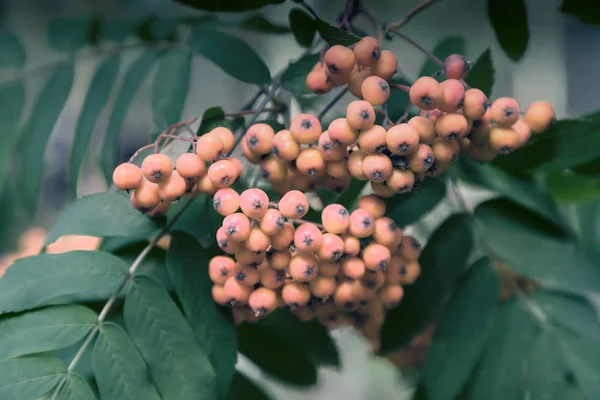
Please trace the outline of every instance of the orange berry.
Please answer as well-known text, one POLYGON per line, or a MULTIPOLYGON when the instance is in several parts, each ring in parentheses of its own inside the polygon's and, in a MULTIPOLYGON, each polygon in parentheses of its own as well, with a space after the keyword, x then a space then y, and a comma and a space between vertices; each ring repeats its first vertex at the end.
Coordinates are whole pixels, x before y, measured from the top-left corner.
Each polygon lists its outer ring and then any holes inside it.
POLYGON ((297 190, 292 190, 284 195, 279 202, 279 210, 285 218, 294 219, 299 219, 303 217, 308 212, 309 208, 308 202, 305 195, 301 192, 297 190))
POLYGON ((348 146, 356 142, 358 135, 357 131, 351 127, 349 123, 346 118, 338 118, 333 121, 329 124, 328 130, 329 136, 333 143, 337 145, 344 145, 348 146))
POLYGON ((374 126, 375 120, 375 112, 372 105, 368 102, 363 100, 354 100, 347 106, 346 113, 346 119, 351 128, 357 130, 369 129, 374 126))
POLYGON ((339 45, 335 45, 328 49, 324 56, 324 60, 329 76, 342 75, 351 73, 355 64, 355 57, 352 50, 344 46, 339 45))
POLYGON ((325 161, 321 153, 318 149, 313 147, 302 149, 296 160, 296 167, 298 171, 312 178, 322 175, 325 170, 325 161))
POLYGON ((220 249, 229 254, 233 254, 237 252, 241 249, 241 243, 231 239, 226 232, 225 227, 221 226, 216 233, 216 242, 220 249))
POLYGON ((381 47, 379 42, 376 38, 369 36, 365 36, 360 41, 355 44, 353 50, 355 58, 357 64, 363 66, 369 66, 373 65, 380 59, 381 53, 381 47))
POLYGON ((417 79, 410 89, 409 94, 410 100, 412 104, 422 110, 433 110, 443 104, 444 100, 444 91, 439 82, 433 78, 424 76, 417 79))
POLYGON ((175 165, 176 170, 180 176, 186 179, 193 179, 198 178, 203 175, 206 170, 206 166, 205 162, 200 159, 196 154, 192 153, 184 153, 177 158, 175 165))
POLYGON ((375 220, 375 225, 373 235, 373 237, 377 243, 385 246, 389 246, 393 244, 396 230, 399 229, 396 224, 391 218, 386 217, 382 217, 375 220))
POLYGON ((380 270, 375 271, 367 270, 364 277, 362 279, 362 283, 368 288, 376 290, 380 289, 384 285, 385 281, 385 273, 380 270))
POLYGON ((465 117, 471 120, 476 120, 481 119, 489 107, 488 97, 479 89, 475 88, 471 88, 465 91, 464 98, 462 109, 462 112, 465 117))
POLYGON ((334 234, 340 234, 344 233, 348 229, 350 222, 350 215, 347 209, 343 206, 339 204, 332 204, 325 207, 322 211, 321 215, 321 219, 324 229, 328 232, 334 234))
POLYGON ((238 193, 234 190, 230 188, 222 188, 217 191, 213 197, 213 205, 215 210, 220 214, 224 216, 227 216, 234 213, 239 209, 240 197, 238 193))
POLYGON ((282 290, 281 295, 285 304, 294 309, 306 305, 310 301, 311 295, 310 291, 308 286, 301 284, 293 282, 289 282, 284 285, 282 290))
POLYGON ((250 307, 254 312, 256 317, 263 317, 269 314, 274 311, 277 307, 277 296, 275 292, 271 289, 263 287, 255 290, 250 294, 249 298, 248 303, 250 307))
POLYGON ((167 181, 171 176, 173 169, 173 165, 171 159, 167 155, 158 153, 149 155, 142 161, 141 170, 145 178, 152 183, 159 183, 167 181))
POLYGON ((441 138, 449 140, 457 140, 466 137, 470 131, 468 122, 462 114, 456 113, 449 113, 443 115, 436 121, 435 126, 437 134, 441 138))
POLYGON ((340 273, 344 276, 351 279, 357 280, 362 278, 365 274, 366 268, 364 263, 362 259, 357 257, 353 257, 349 258, 346 258, 341 261, 340 267, 340 273))
POLYGON ((320 276, 331 277, 335 277, 337 276, 339 272, 340 266, 337 262, 325 262, 321 261, 319 267, 319 272, 320 276))
POLYGON ((279 211, 275 209, 268 209, 262 217, 260 223, 260 227, 263 232, 267 235, 272 236, 278 234, 283 228, 285 224, 285 219, 279 211))
POLYGON ((374 219, 368 211, 360 208, 353 211, 350 216, 350 222, 348 230, 350 234, 358 238, 364 238, 372 235, 374 228, 374 219))
POLYGON ((386 209, 386 205, 385 201, 381 198, 374 194, 369 194, 360 197, 358 201, 358 208, 365 210, 374 218, 377 219, 381 218, 385 215, 386 209))
POLYGON ((406 274, 406 270, 405 261, 399 256, 396 255, 391 257, 387 270, 385 272, 386 282, 389 284, 397 284, 402 282, 403 278, 406 274))
POLYGON ((389 177, 386 181, 386 186, 390 189, 396 193, 406 193, 411 191, 414 185, 415 176, 413 171, 407 170, 394 169, 389 177))
POLYGON ((360 241, 359 239, 349 234, 347 234, 341 237, 344 243, 344 258, 351 257, 357 257, 361 250, 360 241))
POLYGON ((310 144, 318 140, 322 132, 322 128, 320 122, 315 116, 308 114, 299 114, 291 121, 290 128, 291 136, 297 143, 304 144, 310 144))
POLYGON ((341 309, 347 311, 351 311, 356 308, 356 301, 353 297, 353 292, 352 288, 353 286, 351 282, 344 282, 339 285, 334 294, 334 304, 341 309))
POLYGON ((173 202, 167 201, 160 201, 157 206, 154 207, 151 211, 147 213, 147 215, 153 218, 157 218, 166 216, 167 213, 172 203, 173 202))
POLYGON ((435 122, 443 115, 442 111, 436 108, 437 109, 429 110, 421 110, 419 114, 419 116, 423 117, 432 121, 435 122))
POLYGON ((556 115, 552 106, 547 101, 536 101, 529 106, 526 110, 524 116, 525 121, 534 135, 546 131, 555 119, 556 115))
POLYGON ((377 60, 371 68, 371 72, 372 74, 387 80, 391 79, 393 75, 397 72, 397 66, 398 64, 397 59, 393 52, 386 50, 382 50, 380 56, 379 60, 377 60))
POLYGON ((319 250, 323 241, 323 235, 317 226, 312 223, 304 223, 296 228, 294 236, 294 244, 297 250, 301 252, 311 253, 311 254, 319 250))
POLYGON ((137 165, 130 163, 123 163, 117 166, 113 172, 113 182, 119 190, 132 190, 138 188, 142 184, 143 178, 143 174, 141 170, 137 165))
POLYGON ((402 299, 404 294, 404 290, 400 284, 392 284, 386 286, 382 288, 379 294, 379 297, 385 309, 389 309, 394 308, 399 304, 402 299))
POLYGON ((365 314, 369 316, 371 313, 371 307, 365 307, 372 303, 372 301, 377 297, 377 293, 374 289, 367 287, 362 281, 359 280, 352 282, 353 298, 359 303, 359 307, 357 311, 365 310, 365 314))
POLYGON ((268 208, 269 204, 269 199, 267 195, 263 190, 256 188, 248 189, 241 193, 240 198, 240 207, 243 213, 250 218, 261 218, 266 212, 268 208))
POLYGON ((231 214, 225 217, 223 221, 222 225, 228 238, 238 242, 242 242, 246 240, 250 234, 250 222, 247 216, 243 214, 238 212, 238 213, 231 214))
POLYGON ((340 177, 326 176, 323 183, 324 187, 329 190, 337 193, 341 193, 349 186, 350 182, 350 175, 346 173, 346 176, 340 177))
POLYGON ((322 235, 322 242, 317 254, 320 261, 336 261, 340 259, 344 252, 344 243, 340 236, 332 233, 326 233, 322 235))
POLYGON ((161 200, 168 201, 170 202, 179 200, 187 191, 187 183, 185 179, 181 177, 177 171, 173 171, 172 175, 170 177, 167 181, 163 181, 158 187, 158 195, 161 200))
POLYGON ((281 159, 273 155, 268 156, 260 162, 260 172, 263 178, 267 180, 270 183, 277 183, 285 181, 287 177, 288 173, 288 163, 281 159))
POLYGON ((241 146, 242 152, 245 158, 252 164, 259 164, 261 159, 261 156, 256 154, 251 151, 246 140, 242 139, 241 142, 241 146))
POLYGON ((378 76, 370 76, 364 80, 362 84, 361 89, 362 98, 373 106, 378 106, 382 105, 389 99, 390 95, 390 86, 386 80, 378 76))
POLYGON ((292 224, 286 222, 280 233, 276 235, 271 238, 271 246, 276 250, 281 250, 279 251, 288 250, 293 241, 295 230, 292 224))
POLYGON ((387 147, 392 153, 400 155, 407 155, 415 152, 418 146, 420 138, 418 131, 414 126, 407 123, 401 123, 392 127, 387 131, 386 138, 387 147))
POLYGON ((255 225, 250 229, 250 234, 243 244, 245 249, 250 251, 256 254, 263 254, 267 250, 270 245, 270 238, 261 230, 259 226, 255 225))
POLYGON ((256 268, 252 266, 246 265, 242 265, 237 263, 235 267, 233 278, 240 284, 248 287, 252 287, 259 282, 260 278, 260 274, 256 268))
POLYGON ((202 161, 208 162, 212 162, 220 157, 224 149, 224 144, 222 139, 221 139, 220 135, 211 133, 210 132, 203 135, 198 138, 196 144, 196 152, 199 157, 202 161))
POLYGON ((333 277, 319 276, 309 282, 309 286, 312 296, 313 296, 319 299, 327 299, 333 295, 337 286, 336 280, 333 277))
POLYGON ((291 276, 295 281, 302 282, 307 282, 315 278, 318 274, 318 269, 319 263, 317 259, 313 256, 309 254, 304 253, 300 253, 293 256, 290 262, 289 267, 289 272, 291 276))
POLYGON ((418 261, 410 261, 406 263, 406 274, 403 276, 402 283, 405 284, 409 285, 414 283, 419 276, 421 271, 421 269, 420 265, 418 261))
POLYGON ((223 306, 228 305, 231 300, 226 294, 223 285, 213 285, 211 289, 211 293, 214 301, 218 304, 223 306))
POLYGON ((282 286, 285 282, 286 276, 285 272, 281 269, 275 269, 271 267, 267 267, 260 269, 261 280, 260 281, 263 286, 270 289, 276 289, 282 286))
POLYGON ((412 236, 408 235, 404 235, 402 241, 402 245, 400 249, 400 255, 404 260, 409 261, 417 260, 419 258, 421 251, 421 246, 419 242, 412 236))
POLYGON ((347 84, 349 92, 356 97, 362 97, 362 84, 367 77, 371 76, 371 70, 367 66, 362 68, 358 68, 354 69, 350 77, 348 84, 347 84))
POLYGON ((210 165, 207 172, 208 177, 212 183, 216 188, 220 188, 227 187, 233 184, 236 180, 238 178, 237 169, 230 161, 223 159, 210 165))
POLYGON ((333 84, 329 79, 325 71, 325 67, 318 63, 319 67, 314 69, 307 75, 306 82, 307 87, 314 93, 319 94, 324 94, 328 92, 333 88, 333 84))
POLYGON ((492 128, 489 134, 489 144, 490 148, 500 154, 507 154, 514 150, 520 145, 521 141, 519 134, 512 128, 496 126, 497 127, 492 128))
POLYGON ((470 64, 467 59, 463 56, 458 54, 452 54, 447 57, 444 62, 443 67, 443 72, 445 76, 449 79, 465 79, 468 75, 470 71, 470 64))
POLYGON ((252 291, 252 288, 241 284, 233 277, 229 277, 224 285, 224 292, 228 299, 236 303, 243 304, 247 304, 250 295, 252 291))
POLYGON ((434 163, 435 160, 433 151, 430 145, 424 144, 419 144, 416 152, 409 156, 409 165, 411 170, 418 173, 427 171, 434 163))
POLYGON ((363 171, 365 175, 370 180, 374 182, 383 182, 391 175, 393 167, 392 168, 392 163, 389 157, 383 154, 376 154, 368 154, 363 161, 363 171))
MULTIPOLYGON (((266 258, 266 253, 256 253, 240 247, 239 251, 236 251, 234 254, 235 259, 239 264, 244 265, 250 266, 254 268, 258 268, 262 264, 266 258)), ((240 246, 243 244, 240 242, 240 246)))
MULTIPOLYGON (((290 253, 288 249, 289 245, 285 247, 285 250, 272 251, 266 254, 269 261, 271 268, 278 270, 283 270, 287 268, 291 259, 290 253)), ((293 233, 292 236, 293 239, 293 233)), ((290 242, 291 244, 291 239, 290 242)))
POLYGON ((364 160, 368 154, 362 150, 358 150, 350 153, 348 157, 347 166, 349 173, 355 178, 359 180, 364 181, 368 180, 368 177, 364 174, 363 165, 364 160))
POLYGON ((265 123, 256 123, 249 127, 245 134, 244 139, 249 150, 256 155, 264 155, 272 152, 273 148, 273 141, 275 134, 273 128, 269 125, 265 123))
POLYGON ((392 189, 387 186, 385 182, 377 182, 371 181, 370 184, 371 188, 375 194, 383 198, 388 198, 392 197, 395 193, 392 189))
POLYGON ((491 105, 491 117, 494 122, 499 126, 504 127, 511 127, 519 118, 519 109, 518 104, 515 99, 508 97, 502 97, 495 100, 491 105))
POLYGON ((375 271, 376 270, 385 270, 390 262, 391 255, 389 249, 385 246, 378 243, 372 242, 363 249, 362 254, 362 258, 365 265, 367 269, 375 271))
POLYGON ((223 143, 223 147, 222 154, 228 154, 232 152, 235 145, 235 137, 232 131, 225 127, 216 127, 209 132, 210 134, 216 135, 220 137, 223 143))
POLYGON ((358 139, 358 144, 361 150, 367 153, 378 153, 387 150, 386 136, 387 132, 385 128, 379 125, 375 125, 370 128, 360 132, 358 139))
POLYGON ((440 104, 438 108, 443 112, 455 112, 463 106, 465 97, 465 89, 461 81, 454 79, 449 79, 440 83, 441 88, 442 87, 444 94, 444 101, 440 104))
POLYGON ((436 162, 443 163, 451 163, 457 160, 460 151, 460 147, 457 141, 450 141, 446 140, 441 137, 436 138, 431 145, 433 151, 436 162))
POLYGON ((294 140, 290 131, 288 130, 281 130, 274 136, 273 141, 273 148, 272 153, 276 156, 283 160, 288 161, 295 160, 300 152, 300 145, 294 140))
POLYGON ((524 118, 520 118, 511 128, 518 134, 519 138, 518 147, 521 147, 527 144, 532 135, 532 131, 527 123, 524 118))
POLYGON ((225 256, 215 256, 210 260, 208 268, 209 273, 209 277, 214 284, 223 285, 228 278, 232 276, 234 271, 235 261, 229 257, 225 256))
POLYGON ((133 191, 132 195, 135 201, 135 204, 141 208, 145 211, 149 211, 158 205, 161 200, 158 194, 158 185, 149 181, 143 180, 140 186, 133 191))
POLYGON ((331 139, 327 130, 320 135, 318 143, 318 148, 321 153, 324 160, 329 161, 337 161, 345 159, 346 153, 346 145, 335 144, 331 139))
POLYGON ((196 190, 201 193, 210 194, 208 195, 213 195, 217 192, 218 188, 213 184, 208 175, 209 174, 204 174, 197 180, 196 185, 196 190))

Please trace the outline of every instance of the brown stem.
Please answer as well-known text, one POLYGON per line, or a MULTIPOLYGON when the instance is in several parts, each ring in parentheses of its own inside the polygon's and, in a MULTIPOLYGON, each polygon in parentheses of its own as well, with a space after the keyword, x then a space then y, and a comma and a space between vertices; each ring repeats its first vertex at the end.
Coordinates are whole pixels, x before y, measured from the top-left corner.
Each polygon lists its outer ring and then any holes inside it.
MULTIPOLYGON (((235 117, 242 116, 251 115, 257 112, 257 110, 251 109, 249 110, 244 110, 236 112, 226 113, 225 112, 225 117, 235 117)), ((269 108, 266 108, 259 112, 259 113, 270 112, 280 112, 284 109, 281 107, 273 107, 269 108)))
POLYGON ((156 147, 155 146, 154 143, 150 144, 143 146, 136 151, 131 157, 128 162, 131 163, 145 150, 156 147))
POLYGON ((409 36, 403 33, 392 27, 388 26, 387 31, 391 32, 399 36, 407 41, 422 52, 431 60, 439 66, 440 68, 443 67, 443 62, 437 57, 432 53, 426 49, 409 36))
POLYGON ((401 84, 389 84, 390 87, 393 88, 399 89, 405 92, 409 92, 411 87, 407 85, 401 84))
POLYGON ((410 109, 412 108, 412 104, 409 99, 409 101, 402 116, 395 122, 395 125, 402 123, 403 121, 407 119, 410 113, 410 109))
POLYGON ((290 220, 294 223, 299 224, 309 223, 314 225, 318 228, 320 229, 324 229, 324 227, 322 224, 309 221, 301 219, 294 219, 290 220))
POLYGON ((389 28, 397 29, 401 27, 412 19, 422 11, 437 1, 438 0, 425 0, 408 12, 406 16, 400 20, 393 22, 389 24, 389 28))

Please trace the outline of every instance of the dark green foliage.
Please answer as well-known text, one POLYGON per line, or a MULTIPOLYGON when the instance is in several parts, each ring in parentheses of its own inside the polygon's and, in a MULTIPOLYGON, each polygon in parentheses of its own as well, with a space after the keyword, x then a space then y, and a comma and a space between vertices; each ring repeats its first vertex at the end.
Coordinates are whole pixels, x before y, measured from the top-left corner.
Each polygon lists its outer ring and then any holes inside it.
POLYGON ((491 49, 487 48, 478 58, 471 67, 471 71, 465 81, 468 84, 472 87, 480 89, 489 97, 491 96, 495 78, 495 69, 493 65, 493 61, 491 55, 491 49))
POLYGON ((511 60, 515 61, 519 61, 526 51, 529 40, 529 35, 526 6, 524 0, 488 0, 488 17, 494 29, 499 43, 504 51, 511 60))
POLYGON ((238 0, 221 0, 217 1, 211 0, 174 0, 176 1, 190 6, 194 8, 207 11, 228 12, 236 12, 257 9, 267 5, 282 3, 285 0, 246 0, 242 1, 238 0))
POLYGON ((315 34, 316 34, 317 26, 314 19, 307 13, 300 9, 292 9, 289 14, 289 21, 291 29, 298 44, 306 48, 310 48, 313 42, 315 34))
POLYGON ((443 200, 446 194, 446 186, 443 179, 427 179, 417 190, 403 195, 398 198, 394 197, 389 199, 385 199, 387 206, 387 210, 386 215, 391 218, 400 226, 405 226, 415 222, 420 218, 432 210, 439 202, 443 200))
POLYGON ((600 24, 600 4, 594 0, 564 0, 560 9, 564 13, 574 16, 582 22, 588 24, 596 25, 600 24))

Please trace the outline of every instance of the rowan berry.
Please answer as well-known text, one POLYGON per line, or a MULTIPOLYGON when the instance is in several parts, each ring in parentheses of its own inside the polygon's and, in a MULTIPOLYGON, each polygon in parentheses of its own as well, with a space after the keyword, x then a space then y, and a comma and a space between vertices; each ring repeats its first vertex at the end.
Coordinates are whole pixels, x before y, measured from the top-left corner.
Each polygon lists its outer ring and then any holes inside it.
POLYGON ((372 72, 370 68, 366 67, 361 68, 356 68, 352 73, 350 77, 349 81, 347 85, 349 92, 356 97, 362 97, 362 84, 367 77, 371 76, 372 72))
POLYGON ((475 88, 471 88, 465 91, 462 110, 463 115, 468 119, 473 120, 477 120, 481 119, 490 106, 488 100, 487 96, 479 89, 475 88))
POLYGON ((318 118, 309 114, 298 114, 291 122, 289 131, 290 130, 292 138, 299 144, 310 144, 318 140, 322 132, 322 128, 318 118))
POLYGON ((257 284, 260 280, 260 274, 257 268, 249 265, 243 265, 238 262, 234 268, 234 272, 233 277, 237 282, 244 286, 251 287, 257 284))
POLYGON ((285 224, 285 219, 279 211, 275 209, 268 209, 262 217, 260 221, 260 229, 267 235, 272 236, 278 234, 283 228, 285 224))
POLYGON ((294 244, 297 250, 301 252, 311 253, 317 252, 320 248, 323 242, 323 235, 319 229, 315 224, 311 223, 303 223, 296 228, 294 236, 294 244))
MULTIPOLYGON (((271 251, 267 253, 267 258, 271 267, 272 268, 278 270, 283 270, 287 268, 291 259, 289 251, 289 243, 284 250, 271 251)), ((292 238, 293 240, 293 235, 292 238)))
POLYGON ((529 106, 526 110, 524 116, 525 121, 533 134, 538 134, 543 132, 548 129, 557 116, 553 108, 547 101, 536 101, 529 106))
POLYGON ((424 76, 417 79, 410 89, 409 94, 410 100, 412 104, 422 110, 432 110, 437 108, 444 103, 444 91, 439 82, 433 78, 424 76))
POLYGON ((374 228, 374 219, 370 213, 366 210, 360 208, 353 211, 350 216, 350 223, 348 229, 350 234, 358 238, 364 238, 372 235, 374 228))
POLYGON ((495 100, 491 105, 491 117, 494 123, 501 127, 511 127, 519 118, 519 109, 518 104, 515 99, 507 97, 502 97, 495 100))
POLYGON ((456 113, 447 113, 440 117, 435 124, 436 131, 438 136, 444 139, 454 141, 467 136, 470 131, 468 121, 462 114, 456 113))
POLYGON ((354 100, 347 106, 346 113, 346 119, 351 128, 355 130, 362 130, 372 128, 375 122, 375 112, 372 105, 368 102, 363 100, 354 100))
POLYGON ((319 149, 313 147, 309 147, 301 150, 301 151, 296 160, 296 166, 297 170, 303 174, 313 178, 320 176, 324 173, 325 169, 325 161, 319 149))
POLYGON ((421 250, 421 246, 419 242, 412 236, 408 235, 404 235, 402 242, 402 245, 400 249, 400 255, 404 260, 409 261, 417 260, 419 258, 421 250))
POLYGON ((435 129, 435 122, 430 119, 420 116, 415 116, 409 119, 408 124, 416 129, 418 133, 420 142, 428 144, 432 142, 437 136, 435 129))
POLYGON ((519 146, 521 142, 520 136, 513 128, 496 126, 490 130, 489 135, 489 144, 490 148, 500 154, 508 154, 519 146))
POLYGON ((300 152, 300 147, 299 143, 294 140, 290 131, 288 130, 281 130, 274 135, 273 142, 273 148, 272 153, 276 156, 283 160, 288 161, 295 160, 300 152))
POLYGON ((441 86, 444 92, 444 101, 440 104, 438 108, 443 112, 455 112, 463 106, 465 98, 465 89, 461 81, 454 79, 449 79, 440 83, 440 87, 441 86))
POLYGON ((410 262, 406 262, 406 274, 403 276, 401 284, 405 284, 410 285, 414 283, 419 276, 421 271, 421 267, 418 261, 408 261, 410 262))
POLYGON ((527 123, 524 118, 519 118, 511 128, 516 132, 519 137, 519 141, 518 142, 517 147, 521 147, 527 144, 532 135, 532 131, 527 123))
POLYGON ((173 164, 170 158, 164 154, 157 153, 148 155, 143 161, 141 166, 141 170, 145 178, 152 183, 159 183, 167 181, 170 177, 173 171, 173 164))
POLYGON ((324 60, 329 76, 342 75, 351 73, 355 65, 355 57, 352 50, 342 45, 335 45, 328 49, 324 56, 324 60))
POLYGON ((294 219, 299 219, 303 217, 308 212, 309 208, 308 202, 305 195, 301 192, 297 190, 292 190, 284 195, 279 202, 279 210, 285 218, 294 219))
POLYGON ((212 162, 220 157, 224 150, 224 143, 219 134, 209 132, 199 137, 196 142, 196 152, 199 157, 202 161, 208 162, 212 162))
POLYGON ((391 256, 389 249, 385 246, 378 243, 372 242, 365 247, 362 252, 362 258, 364 262, 367 269, 372 270, 385 270, 389 263, 391 256))
POLYGON ((269 125, 265 123, 256 123, 249 127, 245 134, 244 139, 249 150, 256 155, 262 155, 271 153, 273 149, 273 141, 275 134, 273 128, 269 125))
POLYGON ((276 250, 283 251, 288 250, 293 241, 295 230, 293 226, 288 222, 286 222, 280 233, 276 235, 271 238, 271 246, 276 250))
POLYGON ((220 249, 229 254, 233 254, 237 252, 241 249, 241 243, 230 238, 227 234, 225 229, 222 225, 216 232, 216 242, 220 249))
POLYGON ((255 225, 251 229, 248 237, 243 244, 244 248, 254 253, 259 254, 265 253, 270 245, 271 240, 260 228, 259 226, 255 225))
POLYGON ((310 291, 308 286, 299 283, 293 282, 289 282, 284 285, 281 294, 282 298, 286 305, 293 309, 304 306, 310 301, 311 295, 310 291))
POLYGON ((451 163, 455 161, 458 157, 460 151, 460 147, 457 141, 448 141, 441 137, 439 137, 433 141, 432 145, 431 145, 436 162, 443 163, 451 163))
POLYGON ((198 178, 198 179, 196 183, 196 190, 201 193, 210 194, 208 195, 213 195, 217 192, 219 188, 218 188, 213 184, 208 175, 209 174, 205 174, 198 178))
POLYGON ((281 269, 275 269, 270 266, 269 267, 261 268, 259 271, 261 275, 260 283, 265 287, 271 289, 276 289, 281 287, 285 283, 286 277, 285 272, 281 269))
POLYGON ((344 282, 339 285, 336 290, 334 294, 334 304, 338 307, 345 311, 351 311, 357 307, 356 301, 353 297, 353 292, 352 288, 353 286, 351 282, 344 282))
POLYGON ((368 180, 368 177, 364 174, 363 165, 364 160, 368 154, 362 150, 358 150, 350 153, 348 157, 347 166, 349 173, 355 178, 359 180, 364 181, 368 180))
POLYGON ((250 221, 247 216, 242 213, 237 212, 229 215, 224 218, 222 225, 228 238, 238 242, 242 242, 246 240, 250 234, 250 221))
POLYGON ((380 125, 375 125, 370 128, 360 132, 358 139, 358 144, 361 150, 365 152, 370 154, 375 153, 379 153, 387 150, 387 145, 386 141, 387 133, 386 129, 380 125))
POLYGON ((400 284, 391 284, 383 287, 379 293, 379 297, 385 309, 390 309, 396 307, 401 301, 404 295, 404 290, 400 284))
POLYGON ((373 65, 380 59, 381 53, 381 47, 379 41, 375 38, 370 36, 366 36, 354 45, 353 51, 356 59, 356 63, 362 66, 369 66, 373 65))
POLYGON ((237 173, 237 169, 229 160, 222 159, 211 164, 207 172, 208 177, 212 183, 216 188, 220 188, 227 187, 234 183, 238 177, 237 173))
POLYGON ((381 198, 374 194, 368 194, 360 197, 358 201, 358 208, 365 210, 375 219, 381 218, 385 215, 386 209, 386 203, 381 198))
POLYGON ((249 297, 252 292, 252 288, 241 284, 235 277, 231 277, 227 279, 224 285, 224 295, 228 298, 230 302, 241 304, 247 304, 249 297))
POLYGON ((443 66, 443 72, 445 76, 449 79, 465 79, 468 75, 471 69, 470 63, 468 61, 464 56, 456 54, 450 54, 445 60, 443 66))
POLYGON ((165 181, 158 185, 158 195, 161 200, 170 202, 179 200, 187 191, 187 183, 185 179, 181 177, 177 171, 173 171, 173 172, 169 179, 165 181))
POLYGON ((211 289, 211 293, 214 301, 218 304, 222 306, 226 306, 230 303, 231 299, 226 295, 225 290, 223 285, 213 285, 211 289))
POLYGON ((406 269, 405 262, 399 255, 395 255, 391 257, 387 270, 385 272, 385 280, 387 284, 397 284, 402 282, 403 278, 406 274, 406 269))
POLYGON ((140 186, 132 192, 132 196, 137 206, 142 209, 146 212, 149 211, 158 205, 161 200, 158 194, 158 185, 147 180, 143 180, 140 186))
POLYGON ((287 179, 288 171, 288 163, 281 159, 273 155, 271 155, 266 157, 260 164, 260 170, 262 177, 266 179, 270 183, 276 183, 285 181, 287 179))
POLYGON ((271 289, 265 287, 261 287, 253 291, 249 296, 248 303, 250 307, 254 312, 256 317, 263 317, 269 314, 275 310, 277 306, 277 296, 275 292, 271 289))
POLYGON ((325 66, 318 63, 317 65, 318 67, 314 69, 307 75, 306 82, 307 87, 314 93, 319 94, 324 94, 328 92, 333 88, 333 84, 329 79, 325 71, 325 66))
POLYGON ((307 282, 315 278, 318 274, 319 267, 319 263, 317 259, 312 255, 305 253, 300 253, 293 256, 290 261, 289 268, 289 272, 291 276, 295 281, 302 282, 307 282))
POLYGON ((393 167, 392 168, 392 163, 389 157, 383 154, 379 154, 370 154, 365 157, 362 164, 364 173, 367 178, 372 181, 382 183, 391 175, 393 167))
POLYGON ((133 190, 137 188, 142 184, 143 178, 143 174, 141 169, 137 165, 130 163, 123 163, 117 166, 113 172, 113 182, 119 190, 133 190))
POLYGON ((377 243, 386 246, 390 246, 394 242, 395 232, 398 228, 395 222, 390 218, 386 217, 376 218, 374 228, 373 237, 377 243))
POLYGON ((240 207, 242 211, 247 217, 251 218, 255 218, 259 219, 265 214, 268 208, 269 204, 269 199, 267 195, 263 190, 256 188, 248 189, 241 193, 240 198, 240 207))
POLYGON ((373 106, 379 106, 384 104, 389 98, 391 93, 390 90, 390 86, 386 80, 378 76, 370 76, 364 80, 362 84, 361 89, 362 98, 373 106))
POLYGON ((241 142, 241 146, 242 152, 245 158, 252 164, 259 164, 261 160, 261 156, 256 154, 251 151, 246 140, 242 140, 241 142))
POLYGON ((418 173, 427 171, 433 164, 435 160, 433 151, 430 145, 424 144, 419 144, 417 151, 410 155, 409 160, 409 165, 411 170, 418 173))
POLYGON ((320 135, 318 143, 318 148, 320 151, 324 160, 329 161, 337 161, 345 159, 346 153, 346 146, 334 143, 331 139, 327 130, 320 135))
POLYGON ((386 138, 387 147, 393 154, 406 155, 414 153, 418 146, 420 138, 418 131, 414 126, 406 123, 401 123, 392 127, 387 131, 386 138))
POLYGON ((333 143, 337 145, 343 145, 347 146, 352 144, 356 142, 358 137, 358 132, 350 126, 346 118, 338 118, 333 121, 329 124, 328 130, 329 136, 333 143))
POLYGON ((209 276, 212 282, 219 285, 223 285, 228 278, 233 275, 235 263, 235 261, 229 257, 225 256, 215 256, 210 260, 208 268, 209 276))
POLYGON ((389 177, 385 183, 387 187, 396 193, 406 193, 411 191, 414 185, 415 176, 413 171, 408 170, 394 169, 389 177))
POLYGON ((395 193, 392 189, 387 186, 385 182, 377 182, 371 181, 370 184, 371 188, 375 194, 383 198, 388 198, 392 197, 395 193))
POLYGON ((391 79, 397 71, 398 62, 396 57, 392 51, 386 50, 382 50, 379 59, 375 62, 371 68, 371 74, 380 77, 387 80, 391 79))

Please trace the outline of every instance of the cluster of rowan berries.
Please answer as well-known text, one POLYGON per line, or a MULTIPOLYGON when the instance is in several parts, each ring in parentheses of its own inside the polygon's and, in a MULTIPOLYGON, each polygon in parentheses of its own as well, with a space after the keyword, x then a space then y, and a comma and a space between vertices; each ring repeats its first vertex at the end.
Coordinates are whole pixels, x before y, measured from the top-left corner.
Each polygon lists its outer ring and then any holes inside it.
POLYGON ((194 195, 200 193, 213 194, 218 190, 232 185, 242 173, 242 165, 239 159, 225 156, 234 149, 235 141, 233 133, 225 127, 218 127, 197 139, 194 143, 195 152, 182 154, 178 157, 173 165, 171 158, 164 154, 158 153, 152 154, 145 157, 140 167, 130 162, 120 164, 113 172, 113 182, 118 189, 130 191, 130 201, 135 208, 153 217, 165 215, 172 203, 179 200, 186 195, 194 195))
POLYGON ((271 202, 265 192, 257 188, 248 189, 240 194, 230 188, 221 188, 213 196, 215 210, 225 217, 216 235, 217 244, 229 255, 214 256, 209 264, 209 275, 214 284, 212 292, 215 301, 222 305, 232 305, 237 321, 256 321, 279 307, 289 307, 299 318, 306 320, 316 317, 323 323, 353 322, 360 328, 374 325, 378 328, 383 321, 384 311, 397 305, 403 297, 402 284, 412 284, 420 273, 419 257, 421 245, 412 237, 404 234, 391 218, 385 217, 386 205, 380 197, 373 194, 362 196, 359 200, 357 209, 351 212, 339 204, 328 205, 321 212, 321 224, 300 220, 309 210, 307 198, 302 192, 295 190, 288 191, 277 203, 271 202))

